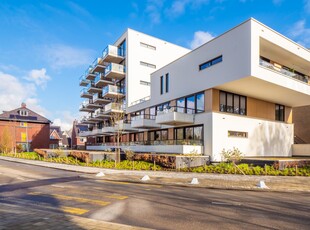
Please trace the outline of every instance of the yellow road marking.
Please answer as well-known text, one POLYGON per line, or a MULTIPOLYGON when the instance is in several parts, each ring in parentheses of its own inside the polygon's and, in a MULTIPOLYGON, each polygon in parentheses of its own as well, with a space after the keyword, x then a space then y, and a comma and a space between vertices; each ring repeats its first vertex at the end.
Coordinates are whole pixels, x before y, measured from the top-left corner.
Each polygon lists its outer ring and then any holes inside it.
POLYGON ((84 209, 76 208, 65 206, 60 206, 60 209, 64 212, 66 212, 72 214, 81 215, 89 211, 89 210, 84 209))
POLYGON ((161 185, 145 184, 143 184, 135 182, 129 183, 131 182, 124 182, 112 181, 96 180, 96 181, 104 183, 108 183, 119 184, 130 184, 140 186, 147 186, 160 188, 163 186, 161 185))
POLYGON ((85 199, 87 198, 74 197, 62 195, 56 194, 46 194, 39 192, 32 192, 27 194, 32 195, 36 195, 53 196, 55 198, 63 200, 71 200, 80 202, 85 203, 90 203, 98 205, 105 206, 111 203, 109 202, 99 200, 85 199))
POLYGON ((122 182, 114 181, 110 181, 96 180, 98 182, 106 183, 119 184, 131 184, 128 182, 122 182))
POLYGON ((114 195, 108 195, 104 197, 115 199, 122 200, 129 198, 127 197, 129 196, 125 196, 113 194, 114 195))

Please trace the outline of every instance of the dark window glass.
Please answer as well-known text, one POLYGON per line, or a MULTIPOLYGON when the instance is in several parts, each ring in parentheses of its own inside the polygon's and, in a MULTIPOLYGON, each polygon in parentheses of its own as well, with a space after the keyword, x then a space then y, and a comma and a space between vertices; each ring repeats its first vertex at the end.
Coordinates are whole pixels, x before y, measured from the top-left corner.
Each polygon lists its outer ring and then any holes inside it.
POLYGON ((177 112, 179 112, 184 113, 185 111, 185 98, 179 98, 176 103, 177 105, 177 112))
POLYGON ((155 133, 153 132, 149 132, 149 139, 150 141, 154 141, 155 139, 155 133))
POLYGON ((155 140, 161 140, 161 131, 155 131, 155 140))
POLYGON ((160 94, 163 94, 163 84, 164 84, 163 80, 163 76, 161 76, 160 79, 160 94))
POLYGON ((194 139, 197 140, 202 140, 202 129, 203 131, 202 126, 196 126, 198 127, 194 127, 194 139))
POLYGON ((166 79, 165 78, 166 82, 166 86, 165 84, 166 88, 166 93, 170 92, 169 91, 169 73, 167 73, 165 77, 166 79))
POLYGON ((218 63, 222 62, 222 58, 223 60, 222 56, 218 56, 220 57, 217 57, 204 63, 200 65, 199 66, 199 70, 202 70, 207 68, 218 63))
POLYGON ((204 93, 198 93, 200 94, 196 94, 196 111, 197 113, 202 112, 204 112, 204 93))
POLYGON ((226 112, 226 93, 224 92, 220 92, 220 111, 225 112, 226 112))
POLYGON ((239 114, 240 112, 240 97, 241 96, 237 95, 232 96, 234 97, 234 113, 239 114))
POLYGON ((193 139, 193 127, 188 127, 186 128, 185 129, 185 139, 193 139))
POLYGON ((242 115, 246 115, 246 97, 242 96, 240 96, 240 114, 242 115))
POLYGON ((186 108, 187 108, 186 112, 190 114, 196 113, 195 112, 195 97, 193 94, 192 96, 186 97, 186 108))
POLYGON ((119 45, 118 50, 118 55, 121 56, 125 57, 126 55, 126 40, 125 40, 119 45))
POLYGON ((168 130, 162 130, 161 133, 161 140, 168 140, 168 130))
POLYGON ((285 117, 285 106, 277 104, 275 106, 275 120, 280 121, 284 121, 285 117))
POLYGON ((234 114, 246 115, 246 97, 244 96, 239 95, 231 93, 223 92, 225 91, 220 91, 220 102, 219 109, 221 112, 236 113, 234 114))
POLYGON ((233 94, 229 93, 227 93, 227 102, 226 106, 227 112, 232 113, 233 113, 233 94))
POLYGON ((181 140, 184 139, 184 128, 180 128, 176 129, 176 134, 175 135, 177 140, 181 140))
POLYGON ((150 110, 151 119, 155 114, 156 116, 156 112, 155 107, 151 107, 150 110))

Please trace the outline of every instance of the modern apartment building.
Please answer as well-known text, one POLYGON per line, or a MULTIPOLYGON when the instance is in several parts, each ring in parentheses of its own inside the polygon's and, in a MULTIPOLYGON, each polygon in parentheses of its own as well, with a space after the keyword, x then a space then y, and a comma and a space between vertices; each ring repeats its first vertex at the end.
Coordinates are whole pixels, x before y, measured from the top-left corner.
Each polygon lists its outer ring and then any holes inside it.
MULTIPOLYGON (((133 72, 125 77, 127 93, 124 97, 127 101, 124 119, 121 126, 122 134, 120 147, 131 149, 138 152, 179 153, 196 153, 210 156, 212 161, 221 161, 221 150, 236 147, 248 157, 279 156, 291 156, 294 140, 293 107, 310 105, 310 51, 252 18, 190 52, 185 50, 151 71, 146 73, 140 81, 141 68, 132 68, 133 72), (134 87, 141 81, 145 81, 151 72, 150 83, 150 91, 144 91, 134 87)), ((97 131, 90 131, 86 134, 94 135, 101 131, 102 138, 97 138, 96 143, 86 148, 94 150, 102 150, 116 146, 115 142, 115 132, 120 129, 120 124, 112 127, 103 127, 97 126, 97 131)), ((145 56, 151 58, 144 63, 154 63, 152 57, 144 54, 149 47, 158 47, 150 41, 144 43, 149 46, 142 50, 141 40, 137 37, 132 37, 137 39, 135 43, 141 45, 140 51, 135 53, 136 60, 141 60, 140 65, 145 56)), ((126 64, 128 70, 132 67, 128 60, 126 64)), ((130 55, 130 49, 128 44, 126 53, 130 55)), ((174 52, 166 52, 169 57, 174 52)), ((124 35, 116 45, 124 39, 124 35)))

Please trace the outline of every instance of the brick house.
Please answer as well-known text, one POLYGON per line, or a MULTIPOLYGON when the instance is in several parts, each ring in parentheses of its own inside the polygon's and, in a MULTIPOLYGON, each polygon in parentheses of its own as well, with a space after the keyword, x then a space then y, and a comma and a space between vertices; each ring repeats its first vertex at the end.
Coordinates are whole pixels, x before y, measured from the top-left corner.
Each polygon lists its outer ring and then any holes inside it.
POLYGON ((9 136, 11 144, 10 148, 15 149, 18 144, 26 151, 30 151, 36 148, 49 148, 50 134, 50 127, 51 121, 46 118, 27 108, 25 103, 22 103, 20 108, 15 109, 10 111, 4 111, 0 116, 0 139, 5 135, 9 136))
POLYGON ((59 126, 50 126, 50 139, 49 148, 51 149, 55 149, 63 146, 62 140, 62 136, 61 127, 59 126))
POLYGON ((85 149, 87 140, 88 142, 91 141, 91 138, 88 138, 88 141, 86 137, 82 136, 80 136, 80 133, 84 132, 88 130, 88 125, 79 123, 76 119, 73 123, 72 133, 71 135, 72 139, 71 140, 72 144, 72 148, 75 149, 85 149))

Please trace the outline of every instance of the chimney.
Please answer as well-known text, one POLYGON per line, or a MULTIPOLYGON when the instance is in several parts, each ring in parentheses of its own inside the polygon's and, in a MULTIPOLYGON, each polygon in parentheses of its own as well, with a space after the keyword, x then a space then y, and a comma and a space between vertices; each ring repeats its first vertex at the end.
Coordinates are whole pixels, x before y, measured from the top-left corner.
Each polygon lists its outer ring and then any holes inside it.
POLYGON ((22 108, 26 108, 26 103, 23 102, 21 105, 22 108))

